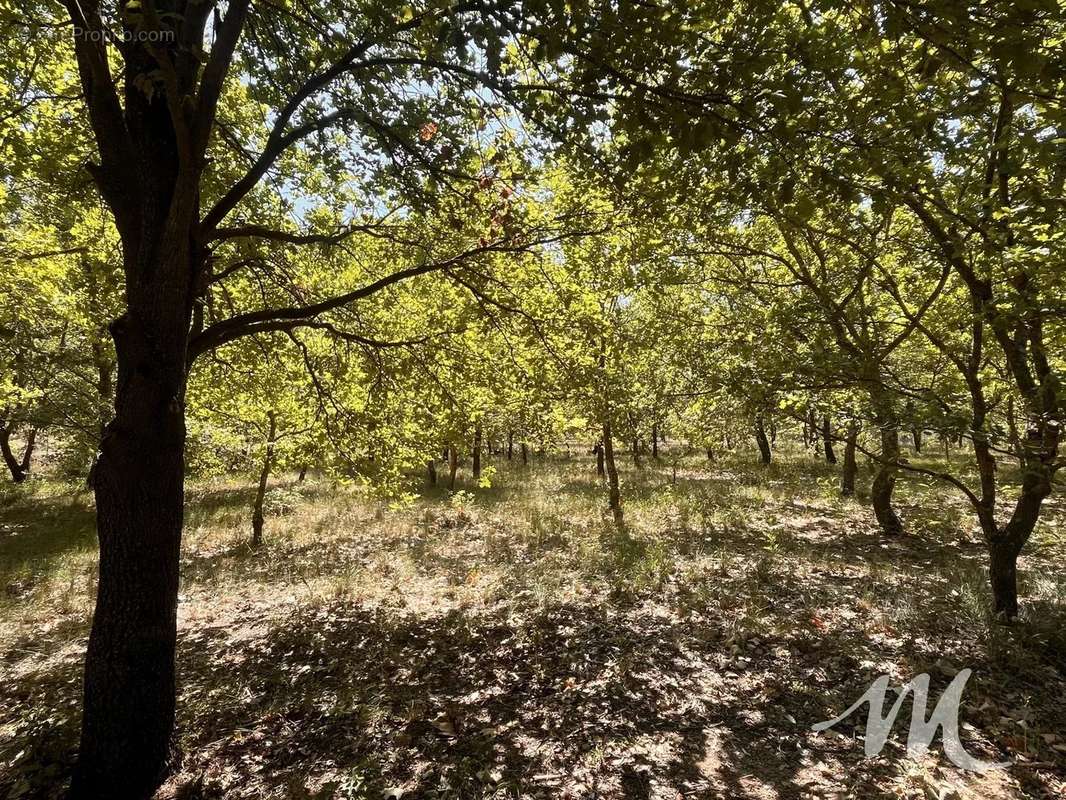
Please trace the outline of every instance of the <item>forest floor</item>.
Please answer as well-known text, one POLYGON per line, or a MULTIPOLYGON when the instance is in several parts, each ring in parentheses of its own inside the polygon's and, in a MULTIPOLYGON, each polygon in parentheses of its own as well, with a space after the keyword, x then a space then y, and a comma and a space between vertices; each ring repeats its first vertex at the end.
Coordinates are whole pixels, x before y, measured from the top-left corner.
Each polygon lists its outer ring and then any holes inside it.
MULTIPOLYGON (((249 549, 251 481, 190 482, 179 614, 179 762, 159 798, 753 798, 1063 798, 1066 792, 1066 501, 1055 496, 1020 565, 1025 618, 1009 628, 988 618, 984 550, 956 493, 907 477, 897 495, 910 533, 894 541, 879 537, 864 503, 837 498, 833 468, 798 453, 766 469, 740 462, 653 462, 622 472, 627 528, 623 536, 605 519, 603 493, 588 459, 537 461, 526 468, 502 462, 491 489, 435 490, 409 508, 397 509, 324 479, 282 480, 271 492, 265 547, 249 549), (958 770, 944 757, 939 735, 925 757, 906 758, 907 700, 884 752, 867 760, 862 749, 865 709, 824 734, 810 725, 839 715, 882 673, 897 687, 922 672, 931 674, 930 707, 963 668, 973 669, 960 709, 961 739, 972 755, 1011 766, 982 774, 958 770)), ((0 798, 59 797, 75 753, 80 679, 95 577, 91 497, 40 478, 0 495, 0 798)))

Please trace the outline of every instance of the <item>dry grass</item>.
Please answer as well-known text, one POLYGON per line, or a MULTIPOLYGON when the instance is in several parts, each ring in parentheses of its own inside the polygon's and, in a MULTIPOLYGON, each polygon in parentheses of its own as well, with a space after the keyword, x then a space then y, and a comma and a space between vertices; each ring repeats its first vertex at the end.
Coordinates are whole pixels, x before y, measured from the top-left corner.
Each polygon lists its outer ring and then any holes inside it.
MULTIPOLYGON (((911 535, 893 542, 880 538, 862 503, 837 498, 831 468, 798 455, 765 471, 735 459, 712 466, 687 460, 674 472, 665 464, 624 472, 627 528, 622 535, 604 518, 602 493, 588 461, 541 461, 526 469, 501 463, 493 489, 432 492, 412 507, 398 510, 328 481, 280 482, 263 550, 248 549, 251 485, 240 481, 194 482, 189 490, 180 615, 180 764, 162 796, 246 798, 543 798, 1061 797, 1066 776, 1066 541, 1062 503, 1056 499, 1021 564, 1027 619, 1009 629, 987 619, 983 553, 965 509, 952 494, 908 479, 899 494, 911 535), (1010 770, 978 776, 952 768, 936 747, 921 761, 904 759, 899 738, 878 759, 863 760, 860 719, 819 736, 808 728, 846 708, 879 673, 900 682, 928 670, 938 693, 960 666, 974 669, 962 713, 964 742, 976 756, 1013 761, 1010 770)), ((71 763, 77 720, 78 670, 95 581, 91 500, 43 480, 0 498, 0 788, 13 797, 58 797, 71 763)))

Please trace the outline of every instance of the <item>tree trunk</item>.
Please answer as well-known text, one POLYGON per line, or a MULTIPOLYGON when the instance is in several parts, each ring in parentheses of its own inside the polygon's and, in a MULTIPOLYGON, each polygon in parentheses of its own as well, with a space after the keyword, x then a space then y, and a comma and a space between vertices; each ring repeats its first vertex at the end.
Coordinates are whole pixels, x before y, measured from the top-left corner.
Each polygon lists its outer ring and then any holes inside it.
MULTIPOLYGON (((1015 414, 1015 410, 1014 399, 1012 395, 1008 395, 1007 399, 1006 416, 1008 428, 1008 439, 1011 451, 1023 469, 1025 465, 1024 461, 1025 455, 1023 448, 1015 414)), ((945 437, 945 453, 947 447, 945 437)))
POLYGON ((770 443, 767 437, 764 421, 762 415, 757 415, 755 422, 755 436, 760 452, 761 463, 764 465, 770 465, 772 461, 772 453, 770 443))
MULTIPOLYGON (((999 529, 994 520, 994 503, 988 502, 982 507, 977 508, 979 520, 989 548, 990 562, 990 578, 994 612, 1010 620, 1018 615, 1017 559, 1036 526, 1043 502, 1051 492, 1059 436, 1056 428, 1050 426, 1042 432, 1035 426, 1029 431, 1029 439, 1023 444, 1024 454, 1028 456, 1020 491, 1010 518, 1006 525, 999 529)), ((973 439, 983 480, 994 480, 994 458, 983 435, 977 427, 973 439)), ((994 498, 986 486, 984 497, 994 498)))
POLYGON ((857 446, 858 426, 854 420, 848 421, 845 443, 844 458, 841 476, 841 496, 850 497, 854 495, 857 470, 856 450, 857 446))
POLYGON ((620 529, 624 522, 624 517, 621 500, 619 480, 614 455, 612 432, 610 421, 605 419, 603 426, 603 448, 605 469, 608 482, 608 493, 609 506, 615 523, 620 529))
POLYGON ((891 536, 903 534, 903 525, 892 504, 892 497, 896 481, 900 451, 898 428, 893 424, 886 424, 881 426, 881 449, 879 467, 871 486, 871 501, 874 513, 883 534, 891 536))
POLYGON ((481 461, 482 439, 482 426, 479 424, 475 426, 473 440, 472 463, 472 474, 474 479, 477 480, 481 478, 481 461))
POLYGON ((1009 620, 1016 617, 1018 613, 1017 572, 1017 559, 1021 549, 1005 539, 989 543, 989 571, 993 602, 993 610, 995 614, 1001 614, 1009 620))
POLYGON ((175 323, 173 311, 181 308, 183 296, 172 297, 159 290, 152 303, 138 315, 131 311, 111 325, 118 356, 116 415, 104 432, 94 478, 100 558, 96 606, 86 655, 81 743, 71 791, 73 799, 103 798, 141 800, 150 796, 165 777, 175 712, 175 665, 176 619, 183 504, 185 426, 184 415, 187 317, 175 323))
POLYGON ((509 461, 513 460, 514 444, 514 431, 509 431, 507 439, 507 460, 509 461))
POLYGON ((652 455, 654 459, 658 459, 659 455, 658 442, 659 444, 659 429, 657 423, 653 425, 652 432, 652 455))
POLYGON ((521 461, 524 466, 528 464, 528 447, 526 442, 521 442, 521 461))
POLYGON ((276 436, 276 415, 271 410, 268 414, 268 431, 267 435, 265 453, 254 503, 253 516, 253 533, 251 543, 252 548, 260 547, 263 541, 264 513, 263 509, 266 490, 273 461, 276 436))
POLYGON ((8 423, 0 422, 0 451, 14 483, 23 483, 28 476, 36 437, 36 429, 31 428, 26 436, 25 448, 21 457, 17 457, 11 447, 10 439, 15 427, 14 423, 8 423))
POLYGON ((457 449, 453 446, 448 447, 449 479, 449 489, 454 491, 456 483, 456 477, 458 466, 458 456, 457 449))
POLYGON ((831 423, 829 415, 824 415, 822 423, 822 434, 824 453, 827 463, 832 464, 837 464, 837 459, 832 444, 832 436, 831 423))

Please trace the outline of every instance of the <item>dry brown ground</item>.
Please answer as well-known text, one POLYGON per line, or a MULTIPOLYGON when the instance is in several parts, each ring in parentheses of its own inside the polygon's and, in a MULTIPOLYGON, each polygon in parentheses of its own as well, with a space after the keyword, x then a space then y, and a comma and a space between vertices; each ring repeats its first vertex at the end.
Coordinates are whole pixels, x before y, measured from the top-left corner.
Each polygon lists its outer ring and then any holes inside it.
MULTIPOLYGON (((987 619, 982 550, 965 510, 950 492, 908 479, 900 494, 911 535, 891 542, 879 537, 863 504, 836 498, 830 468, 800 456, 764 471, 739 464, 682 463, 675 486, 668 464, 625 472, 628 532, 623 537, 604 520, 599 489, 587 461, 538 463, 525 470, 502 465, 494 487, 449 497, 440 491, 401 511, 324 481, 281 485, 272 498, 280 513, 268 523, 267 548, 247 549, 250 487, 240 483, 193 483, 190 492, 180 616, 179 763, 159 797, 172 798, 904 798, 1066 797, 1066 509, 1055 499, 1022 564, 1026 618, 1010 629, 987 619), (974 756, 1012 762, 1008 770, 976 775, 951 767, 938 744, 920 761, 904 757, 908 702, 881 756, 865 760, 859 716, 823 735, 809 728, 849 706, 878 674, 889 673, 895 686, 929 671, 935 699, 957 669, 973 669, 961 712, 963 742, 974 756)), ((58 797, 72 762, 76 737, 79 672, 93 587, 92 522, 88 498, 44 482, 2 497, 0 545, 0 797, 58 797)))

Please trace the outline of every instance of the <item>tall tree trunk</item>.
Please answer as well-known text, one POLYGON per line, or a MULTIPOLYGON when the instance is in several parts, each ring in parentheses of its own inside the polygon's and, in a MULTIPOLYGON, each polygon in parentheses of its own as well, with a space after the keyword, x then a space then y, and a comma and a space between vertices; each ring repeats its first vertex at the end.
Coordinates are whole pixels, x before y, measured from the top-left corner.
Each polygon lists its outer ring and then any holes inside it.
POLYGON ((761 461, 762 465, 769 465, 772 461, 772 453, 770 443, 767 437, 764 421, 762 415, 757 415, 755 421, 755 436, 759 448, 761 461))
POLYGON ((837 459, 832 444, 832 438, 831 421, 829 415, 824 415, 822 423, 822 431, 821 429, 823 443, 824 453, 827 463, 832 464, 837 464, 837 459))
POLYGON ((473 440, 472 463, 472 474, 474 479, 477 480, 481 478, 481 461, 482 439, 482 428, 480 424, 475 425, 473 440))
POLYGON ((847 427, 845 442, 844 458, 841 476, 841 496, 850 497, 855 494, 855 483, 857 472, 857 462, 856 458, 858 426, 854 420, 849 420, 847 427))
POLYGON ((266 490, 273 462, 276 437, 276 414, 271 410, 268 414, 268 429, 265 448, 265 452, 254 503, 253 516, 253 531, 251 543, 252 547, 256 548, 261 546, 263 541, 264 513, 264 502, 266 490))
POLYGON ((186 363, 185 346, 189 317, 173 319, 185 300, 184 291, 170 296, 160 286, 155 293, 139 292, 138 311, 132 310, 112 324, 118 358, 115 418, 106 427, 94 476, 100 558, 96 606, 86 655, 81 743, 71 791, 73 799, 106 798, 141 800, 150 796, 162 781, 167 767, 175 712, 176 681, 175 676, 176 617, 183 504, 186 363))
POLYGON ((897 465, 900 454, 898 429, 894 423, 881 425, 881 449, 878 469, 871 486, 871 502, 874 513, 882 532, 886 535, 895 536, 903 533, 903 525, 892 504, 893 495, 898 469, 897 465))
POLYGON ((603 424, 603 443, 604 461, 608 484, 608 506, 612 513, 615 524, 621 529, 624 522, 624 516, 622 506, 618 473, 615 461, 611 423, 606 417, 603 424))
POLYGON ((514 444, 514 430, 508 432, 507 441, 507 460, 509 461, 513 460, 514 444))
POLYGON ((450 446, 448 450, 449 476, 449 489, 454 491, 456 483, 456 478, 458 467, 458 455, 457 450, 454 446, 450 446))

